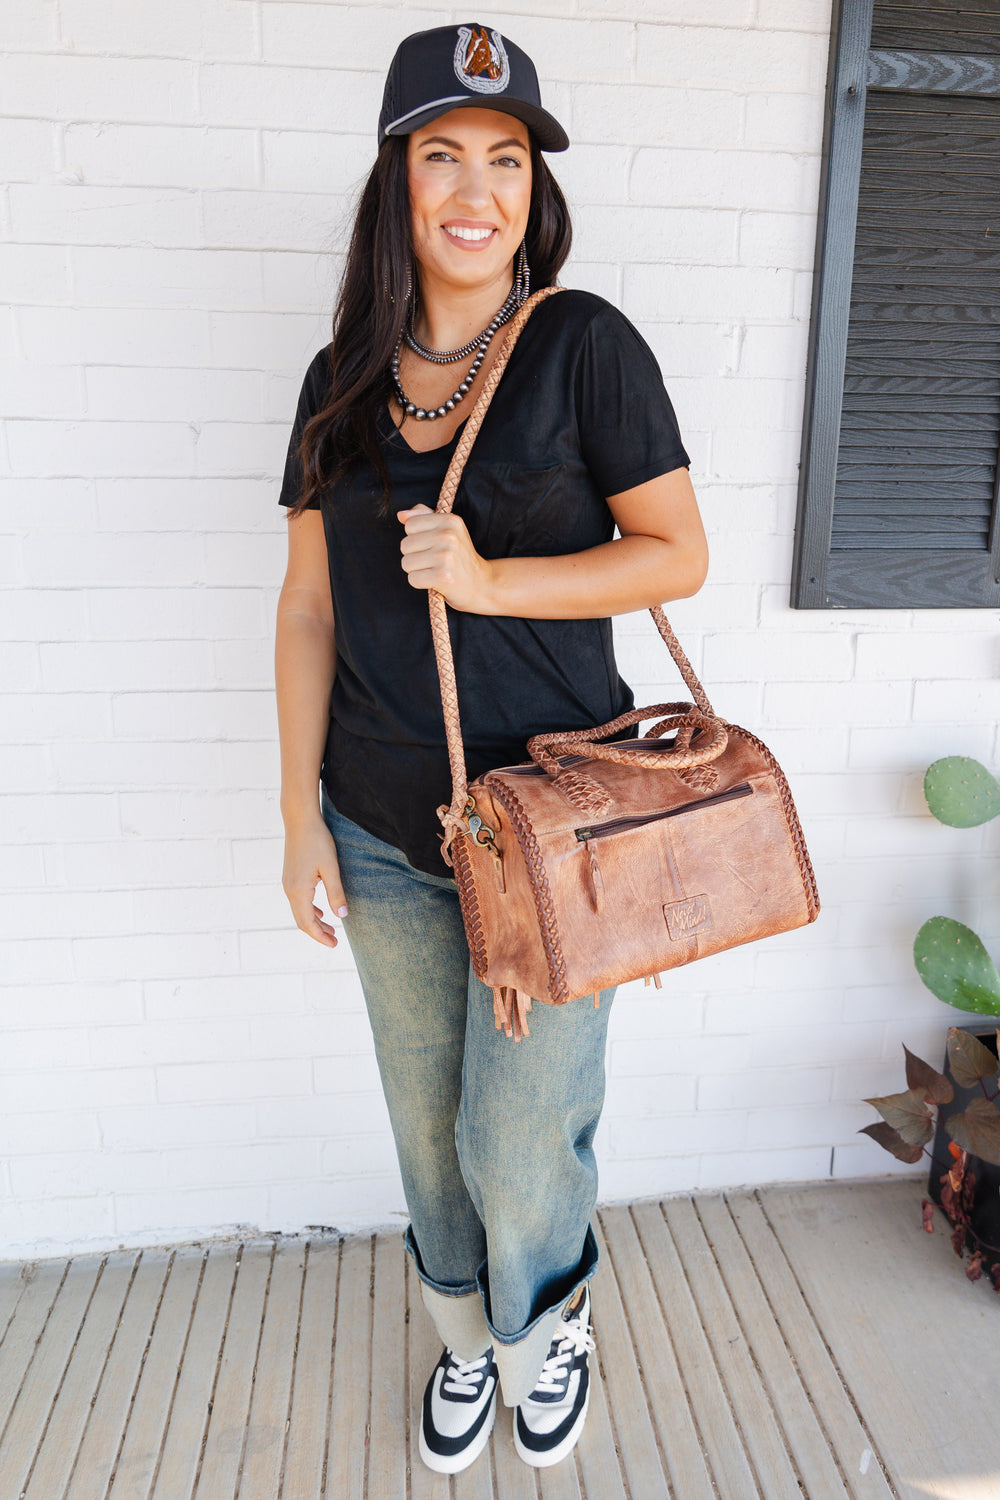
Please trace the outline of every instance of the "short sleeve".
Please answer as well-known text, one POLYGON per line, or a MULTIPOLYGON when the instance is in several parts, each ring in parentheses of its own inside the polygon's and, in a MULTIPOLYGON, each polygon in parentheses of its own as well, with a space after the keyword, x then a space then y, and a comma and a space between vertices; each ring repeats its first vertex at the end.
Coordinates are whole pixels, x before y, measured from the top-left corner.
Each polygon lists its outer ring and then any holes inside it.
POLYGON ((692 462, 681 440, 677 419, 652 350, 626 317, 608 303, 588 323, 576 368, 575 398, 581 446, 585 462, 604 496, 617 494, 692 462))
MULTIPOLYGON (((288 507, 296 504, 302 488, 302 472, 298 451, 303 429, 312 416, 324 406, 328 391, 330 375, 329 345, 316 354, 306 371, 301 388, 288 446, 278 504, 288 507)), ((309 502, 308 509, 321 509, 320 501, 317 495, 309 502)))

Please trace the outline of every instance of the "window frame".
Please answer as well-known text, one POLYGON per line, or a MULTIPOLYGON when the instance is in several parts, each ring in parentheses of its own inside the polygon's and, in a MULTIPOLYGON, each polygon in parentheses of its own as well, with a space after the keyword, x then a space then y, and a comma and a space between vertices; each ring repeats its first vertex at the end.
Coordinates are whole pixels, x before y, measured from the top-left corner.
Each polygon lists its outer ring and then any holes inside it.
POLYGON ((997 460, 988 550, 830 549, 854 265, 866 99, 868 88, 1000 98, 1000 56, 870 48, 875 0, 836 0, 832 21, 817 232, 817 245, 808 349, 798 501, 790 603, 797 609, 864 608, 978 608, 1000 606, 1000 453, 997 460))

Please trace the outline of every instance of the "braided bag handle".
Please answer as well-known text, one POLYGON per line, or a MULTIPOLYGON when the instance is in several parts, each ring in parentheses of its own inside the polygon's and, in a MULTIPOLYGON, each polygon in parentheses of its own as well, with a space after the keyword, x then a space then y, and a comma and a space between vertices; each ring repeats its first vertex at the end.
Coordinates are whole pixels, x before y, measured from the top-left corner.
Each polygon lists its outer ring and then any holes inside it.
MULTIPOLYGON (((650 610, 657 628, 693 698, 694 704, 665 704, 630 712, 597 728, 533 736, 527 750, 574 803, 590 816, 601 813, 605 798, 601 789, 585 775, 560 766, 558 756, 569 753, 597 759, 676 770, 700 787, 714 785, 715 775, 705 764, 724 751, 727 735, 667 620, 659 604, 650 610), (645 718, 665 716, 650 733, 657 736, 674 727, 678 733, 674 750, 657 754, 629 746, 593 743, 645 718), (703 734, 697 750, 690 748, 695 732, 703 734)), ((444 595, 432 588, 428 593, 431 628, 439 679, 453 789, 451 806, 437 809, 444 828, 443 857, 451 865, 450 846, 456 832, 467 830, 468 783, 460 721, 456 677, 444 595)), ((537 305, 563 288, 551 286, 532 294, 512 320, 497 356, 489 370, 446 473, 436 509, 439 514, 451 514, 465 464, 520 333, 537 305)))

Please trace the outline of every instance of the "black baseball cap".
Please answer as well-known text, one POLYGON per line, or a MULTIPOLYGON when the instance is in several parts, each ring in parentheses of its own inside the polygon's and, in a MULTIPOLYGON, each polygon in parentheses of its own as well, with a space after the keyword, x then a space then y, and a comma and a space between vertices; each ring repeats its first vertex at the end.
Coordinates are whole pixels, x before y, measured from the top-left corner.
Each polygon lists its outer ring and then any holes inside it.
POLYGON ((542 108, 536 69, 526 53, 497 31, 478 22, 437 28, 409 35, 399 45, 388 70, 378 128, 378 145, 391 135, 407 135, 449 111, 461 107, 491 108, 513 116, 525 122, 543 151, 566 151, 570 140, 553 116, 542 108))

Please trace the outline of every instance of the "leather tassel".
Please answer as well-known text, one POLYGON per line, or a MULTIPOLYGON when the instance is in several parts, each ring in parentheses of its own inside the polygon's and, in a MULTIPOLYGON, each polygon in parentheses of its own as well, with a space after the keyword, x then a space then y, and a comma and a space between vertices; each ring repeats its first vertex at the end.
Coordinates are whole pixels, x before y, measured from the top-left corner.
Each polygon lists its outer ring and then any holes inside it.
POLYGON ((506 894, 506 886, 503 861, 503 857, 494 845, 493 848, 493 856, 492 864, 496 888, 499 894, 506 894))
POLYGON ((585 842, 585 848, 587 852, 591 902, 593 908, 596 913, 603 911, 605 887, 596 851, 588 838, 585 842))
POLYGON ((508 1037, 512 1035, 509 1011, 509 1007, 506 1003, 506 988, 494 986, 492 990, 493 997, 495 1029, 504 1029, 508 1037))
POLYGON ((495 1029, 502 1029, 509 1038, 518 1041, 523 1037, 531 1037, 527 1022, 527 1013, 531 1006, 531 998, 511 986, 493 987, 495 1029))
POLYGON ((660 973, 654 973, 656 974, 646 976, 644 980, 644 986, 648 988, 651 982, 652 982, 658 990, 663 988, 660 973))

